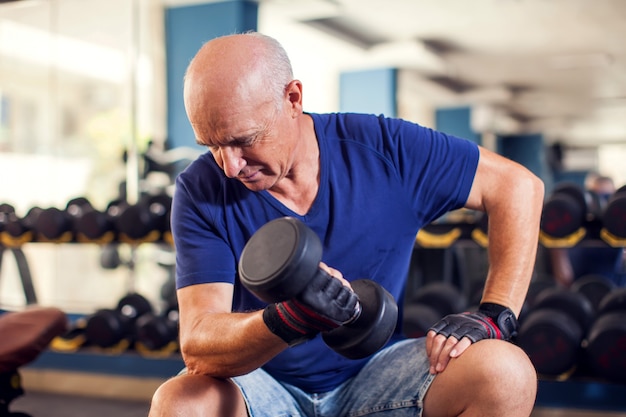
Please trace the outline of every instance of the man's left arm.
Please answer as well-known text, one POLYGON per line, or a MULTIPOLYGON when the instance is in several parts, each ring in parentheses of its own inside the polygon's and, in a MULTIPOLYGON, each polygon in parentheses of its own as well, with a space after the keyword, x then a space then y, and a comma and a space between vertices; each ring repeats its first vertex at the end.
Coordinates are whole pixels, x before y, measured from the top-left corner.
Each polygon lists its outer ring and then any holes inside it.
POLYGON ((514 315, 513 322, 520 313, 534 269, 538 241, 539 225, 543 205, 544 193, 543 181, 519 164, 480 147, 479 161, 473 184, 465 208, 483 211, 488 215, 489 221, 488 229, 489 243, 488 247, 489 269, 481 302, 483 311, 476 315, 459 315, 436 325, 434 330, 429 331, 427 337, 427 350, 431 364, 431 373, 441 372, 445 368, 451 357, 459 356, 474 342, 484 337, 507 339, 507 330, 505 324, 499 323, 498 316, 501 311, 514 315), (461 330, 452 330, 460 326, 461 330))

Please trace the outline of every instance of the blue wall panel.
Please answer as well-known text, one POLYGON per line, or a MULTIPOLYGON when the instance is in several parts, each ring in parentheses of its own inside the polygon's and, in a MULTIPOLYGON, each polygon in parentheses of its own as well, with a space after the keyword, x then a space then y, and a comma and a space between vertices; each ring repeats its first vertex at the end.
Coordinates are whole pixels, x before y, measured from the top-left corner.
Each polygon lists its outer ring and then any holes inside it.
POLYGON ((172 8, 165 9, 165 30, 167 82, 168 128, 168 146, 172 148, 182 146, 195 146, 195 138, 185 112, 183 101, 183 80, 188 64, 201 46, 207 41, 219 36, 243 32, 257 29, 258 7, 257 2, 232 0, 223 2, 172 8))
POLYGON ((397 114, 396 91, 397 85, 397 70, 386 68, 384 69, 379 69, 350 72, 340 74, 340 111, 345 112, 367 113, 374 114, 382 114, 389 117, 395 117, 397 114))
POLYGON ((546 182, 546 188, 548 188, 552 182, 552 177, 547 165, 543 135, 539 134, 522 134, 501 137, 499 136, 497 146, 498 153, 523 165, 546 182))
POLYGON ((471 129, 471 107, 454 107, 452 108, 445 108, 437 109, 435 113, 435 122, 436 129, 445 133, 462 138, 470 140, 478 144, 481 144, 481 136, 471 129))

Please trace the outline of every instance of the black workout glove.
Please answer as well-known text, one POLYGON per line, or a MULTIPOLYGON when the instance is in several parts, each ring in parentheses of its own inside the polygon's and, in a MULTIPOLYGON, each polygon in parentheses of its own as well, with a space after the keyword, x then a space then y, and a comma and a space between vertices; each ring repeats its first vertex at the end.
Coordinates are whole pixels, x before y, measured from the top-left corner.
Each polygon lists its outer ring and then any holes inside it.
POLYGON ((458 314, 452 314, 445 317, 429 329, 447 337, 454 336, 458 341, 465 337, 469 338, 473 343, 483 339, 496 339, 509 340, 517 334, 518 323, 513 311, 506 307, 497 304, 489 303, 482 303, 477 311, 473 313, 466 312, 458 314))
POLYGON ((312 338, 320 332, 330 331, 350 321, 359 314, 358 296, 348 288, 344 286, 340 280, 325 273, 318 273, 304 290, 294 299, 268 305, 263 312, 263 318, 265 323, 271 331, 291 346, 301 343, 312 338))

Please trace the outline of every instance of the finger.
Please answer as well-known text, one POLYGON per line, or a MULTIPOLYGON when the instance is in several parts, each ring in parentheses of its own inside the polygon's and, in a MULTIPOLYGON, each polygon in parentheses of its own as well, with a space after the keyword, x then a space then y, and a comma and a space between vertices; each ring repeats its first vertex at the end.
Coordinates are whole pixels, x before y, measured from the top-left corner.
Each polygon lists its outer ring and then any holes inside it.
POLYGON ((459 357, 470 345, 471 347, 472 342, 469 338, 465 337, 463 337, 454 347, 451 351, 450 353, 450 357, 454 358, 459 357))
POLYGON ((458 343, 458 339, 452 336, 449 336, 443 345, 437 358, 435 368, 435 372, 438 373, 443 372, 447 366, 450 360, 450 353, 458 343))
POLYGON ((348 287, 351 288, 351 287, 348 281, 344 278, 342 272, 334 268, 330 267, 323 262, 320 262, 319 267, 324 271, 330 275, 334 277, 339 279, 343 284, 343 285, 348 287))
POLYGON ((440 334, 436 334, 432 339, 432 345, 430 354, 428 356, 430 364, 430 373, 435 375, 436 371, 436 367, 438 363, 441 353, 446 342, 446 337, 440 334))
POLYGON ((434 338, 437 334, 435 331, 431 330, 427 332, 426 337, 426 352, 428 357, 430 357, 432 351, 434 338))

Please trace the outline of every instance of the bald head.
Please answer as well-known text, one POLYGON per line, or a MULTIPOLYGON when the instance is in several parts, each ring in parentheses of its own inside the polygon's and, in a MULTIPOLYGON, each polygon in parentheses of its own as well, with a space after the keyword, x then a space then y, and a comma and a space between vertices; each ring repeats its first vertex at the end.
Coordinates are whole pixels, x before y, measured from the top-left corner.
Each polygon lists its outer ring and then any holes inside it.
POLYGON ((188 66, 184 84, 184 98, 186 111, 192 126, 201 123, 214 123, 219 117, 220 110, 237 103, 245 102, 258 103, 274 102, 278 108, 284 95, 286 85, 292 80, 293 76, 290 62, 286 53, 280 44, 273 38, 254 32, 219 37, 205 43, 197 53, 188 66))

